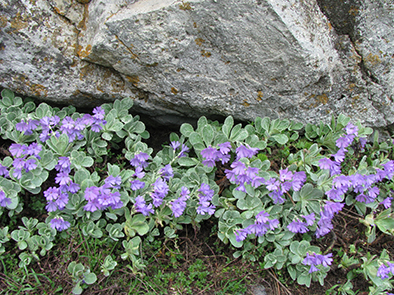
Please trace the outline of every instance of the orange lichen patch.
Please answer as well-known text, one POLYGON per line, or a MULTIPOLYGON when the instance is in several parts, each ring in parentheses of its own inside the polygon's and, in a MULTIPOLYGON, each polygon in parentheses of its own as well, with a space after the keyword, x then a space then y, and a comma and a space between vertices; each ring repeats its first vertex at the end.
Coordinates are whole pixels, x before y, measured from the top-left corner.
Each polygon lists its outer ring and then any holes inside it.
POLYGON ((88 44, 84 50, 83 47, 79 45, 78 48, 78 49, 77 53, 80 58, 84 58, 88 56, 90 54, 92 47, 92 45, 88 44))
POLYGON ((328 27, 331 32, 332 29, 333 28, 331 23, 330 22, 326 23, 328 24, 328 27))
POLYGON ((2 28, 6 27, 7 23, 7 18, 5 16, 1 15, 0 16, 0 28, 2 28))
POLYGON ((28 18, 21 16, 20 12, 19 11, 15 17, 14 17, 10 23, 12 28, 18 31, 19 30, 23 29, 27 27, 28 27, 29 23, 28 22, 28 18))
POLYGON ((32 84, 30 85, 30 89, 36 96, 45 97, 47 96, 48 89, 47 91, 46 87, 40 84, 32 84))
POLYGON ((65 14, 63 11, 62 13, 58 7, 53 7, 54 11, 58 14, 64 16, 65 14))
POLYGON ((195 21, 193 24, 194 29, 195 28, 197 28, 197 23, 195 21))
POLYGON ((349 90, 351 90, 356 87, 356 84, 354 83, 350 83, 348 87, 349 90))
POLYGON ((175 71, 179 72, 182 71, 182 70, 183 69, 179 68, 175 71))
POLYGON ((78 23, 77 28, 81 29, 86 30, 86 24, 88 20, 89 16, 89 13, 88 9, 89 5, 88 4, 84 4, 84 10, 82 18, 82 20, 78 23))
POLYGON ((364 60, 365 61, 373 65, 375 65, 382 62, 381 61, 381 60, 378 55, 374 55, 371 53, 369 53, 368 56, 365 57, 364 60))
POLYGON ((82 4, 87 4, 92 0, 78 0, 76 1, 82 4))
POLYGON ((151 64, 147 64, 146 67, 156 67, 158 64, 158 62, 155 62, 151 64))
POLYGON ((80 79, 82 80, 87 76, 93 74, 95 69, 95 65, 91 64, 87 64, 81 68, 80 73, 80 79))
POLYGON ((327 103, 329 99, 326 94, 321 94, 323 95, 317 95, 316 98, 317 101, 323 104, 327 104, 327 103))
POLYGON ((198 46, 201 46, 205 41, 205 40, 201 38, 197 38, 196 37, 195 42, 198 46))
POLYGON ((130 83, 132 83, 133 86, 138 87, 138 85, 139 81, 140 81, 138 76, 136 75, 132 75, 134 76, 126 76, 126 77, 130 83))
POLYGON ((189 2, 183 2, 183 3, 179 5, 179 7, 180 9, 185 11, 188 10, 192 10, 192 8, 189 2))
POLYGON ((359 13, 359 9, 356 7, 351 7, 351 8, 348 12, 350 15, 355 16, 359 13))
POLYGON ((263 96, 263 92, 262 91, 258 91, 257 94, 257 100, 260 101, 262 100, 263 96))
POLYGON ((0 52, 2 50, 5 50, 5 46, 3 44, 0 48, 0 52))
POLYGON ((361 96, 357 95, 353 97, 352 98, 353 101, 360 99, 360 97, 361 96))
POLYGON ((211 55, 211 53, 207 51, 203 50, 201 50, 201 55, 205 57, 210 57, 211 55))
POLYGON ((248 103, 246 99, 244 99, 242 105, 246 107, 250 106, 250 104, 248 103))
POLYGON ((178 90, 176 88, 173 87, 172 86, 171 91, 174 95, 178 94, 178 90))
POLYGON ((96 89, 101 92, 104 93, 105 91, 100 88, 98 84, 96 88, 96 89))

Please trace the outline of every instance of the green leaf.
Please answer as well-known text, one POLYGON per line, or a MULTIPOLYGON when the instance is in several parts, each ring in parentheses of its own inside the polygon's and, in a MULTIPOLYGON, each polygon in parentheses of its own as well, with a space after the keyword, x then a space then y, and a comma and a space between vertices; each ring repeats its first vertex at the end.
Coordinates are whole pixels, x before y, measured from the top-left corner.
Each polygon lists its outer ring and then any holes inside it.
POLYGON ((211 145, 214 137, 214 131, 212 127, 213 126, 207 125, 203 127, 202 132, 202 136, 204 141, 206 145, 207 146, 211 145))
POLYGON ((185 167, 189 167, 198 165, 200 163, 197 159, 193 158, 186 157, 182 157, 177 160, 179 165, 185 167))
POLYGON ((234 124, 234 120, 232 116, 230 116, 226 118, 222 127, 222 131, 224 135, 228 138, 230 134, 230 132, 234 124))
POLYGON ((193 131, 194 133, 194 129, 192 125, 188 123, 183 123, 180 128, 180 130, 181 134, 182 134, 186 137, 190 137, 190 135, 193 131))
POLYGON ((244 129, 242 130, 233 137, 232 138, 233 141, 242 141, 246 139, 249 135, 249 133, 244 129))
POLYGON ((91 284, 95 283, 97 279, 97 276, 93 273, 89 273, 85 275, 84 278, 85 283, 90 285, 91 284))
POLYGON ((287 143, 289 139, 288 138, 285 134, 276 134, 271 137, 272 138, 281 145, 283 145, 287 143))

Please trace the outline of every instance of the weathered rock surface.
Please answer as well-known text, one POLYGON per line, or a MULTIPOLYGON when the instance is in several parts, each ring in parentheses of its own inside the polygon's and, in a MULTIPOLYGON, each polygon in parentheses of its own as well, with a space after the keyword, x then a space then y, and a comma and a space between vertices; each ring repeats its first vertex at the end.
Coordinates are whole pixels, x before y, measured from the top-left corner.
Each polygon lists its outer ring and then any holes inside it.
POLYGON ((92 106, 121 97, 129 96, 135 98, 135 109, 163 123, 181 123, 185 118, 203 115, 214 117, 231 115, 240 120, 251 120, 256 116, 285 117, 305 122, 316 122, 330 118, 332 114, 344 113, 371 126, 379 127, 394 124, 394 4, 387 0, 316 1, 276 0, 194 0, 187 2, 172 0, 93 0, 85 4, 72 0, 4 0, 0 4, 0 85, 20 93, 60 103, 71 103, 78 106, 92 106))

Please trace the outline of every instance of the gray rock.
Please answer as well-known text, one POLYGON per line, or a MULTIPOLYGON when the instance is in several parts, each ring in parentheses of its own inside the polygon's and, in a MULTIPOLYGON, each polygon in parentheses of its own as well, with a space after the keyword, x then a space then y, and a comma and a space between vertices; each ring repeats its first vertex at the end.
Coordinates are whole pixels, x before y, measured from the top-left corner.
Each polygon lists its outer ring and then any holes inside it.
POLYGON ((11 89, 19 93, 59 103, 81 106, 92 106, 121 97, 129 96, 135 99, 135 111, 150 115, 156 122, 179 124, 187 119, 205 115, 213 118, 232 115, 239 120, 252 120, 257 116, 284 117, 303 122, 328 121, 332 114, 344 113, 371 126, 380 127, 394 123, 393 93, 394 89, 393 56, 394 33, 391 29, 394 21, 392 2, 381 0, 326 1, 264 0, 194 0, 187 2, 172 0, 93 0, 86 4, 71 0, 6 0, 0 3, 0 86, 11 89))

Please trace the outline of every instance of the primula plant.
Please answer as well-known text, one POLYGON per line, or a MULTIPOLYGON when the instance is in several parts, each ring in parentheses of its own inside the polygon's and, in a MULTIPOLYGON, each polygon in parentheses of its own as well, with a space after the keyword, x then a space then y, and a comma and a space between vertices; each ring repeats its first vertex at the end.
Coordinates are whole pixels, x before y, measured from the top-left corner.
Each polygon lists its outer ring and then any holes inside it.
MULTIPOLYGON (((392 209, 394 165, 392 139, 380 142, 376 133, 372 142, 367 140, 374 131, 341 115, 329 124, 307 125, 280 119, 259 118, 247 125, 235 124, 232 117, 227 117, 223 124, 209 121, 203 116, 198 120, 196 128, 186 123, 181 126, 179 135, 172 132, 169 144, 156 154, 143 140, 150 136, 137 116, 128 113, 134 102, 128 98, 94 108, 91 114, 79 114, 74 107, 54 108, 42 102, 37 108, 33 101, 23 101, 8 90, 3 90, 0 105, 0 130, 2 138, 8 142, 7 151, 0 163, 0 216, 18 217, 28 205, 23 202, 25 194, 45 197, 45 217, 41 220, 21 216, 21 226, 11 231, 8 225, 0 223, 0 255, 12 246, 19 249, 19 266, 26 269, 32 261, 37 261, 55 246, 56 239, 67 239, 77 231, 87 239, 108 240, 122 245, 120 258, 130 263, 127 267, 136 275, 143 275, 146 262, 142 241, 152 242, 161 235, 167 240, 175 239, 184 226, 190 224, 197 230, 204 220, 210 219, 217 223, 217 237, 225 244, 229 244, 235 249, 234 256, 260 263, 262 269, 286 270, 289 276, 300 285, 310 286, 312 281, 318 281, 321 285, 334 263, 333 247, 319 248, 317 241, 333 234, 333 219, 347 208, 354 208, 364 225, 368 243, 374 243, 377 234, 393 235, 394 223, 392 209), (120 154, 119 161, 106 162, 113 151, 120 154), (274 151, 280 151, 279 157, 273 166, 274 151), (98 162, 105 169, 98 169, 98 162)), ((370 283, 370 294, 382 294, 393 289, 391 282, 394 271, 394 261, 384 250, 380 256, 359 257, 343 255, 340 266, 359 265, 355 270, 363 274, 370 283)), ((73 292, 79 294, 97 279, 96 275, 79 261, 70 261, 68 268, 75 284, 73 292)), ((101 261, 101 271, 107 278, 120 262, 109 255, 101 261)), ((351 280, 333 289, 351 290, 351 280)))

